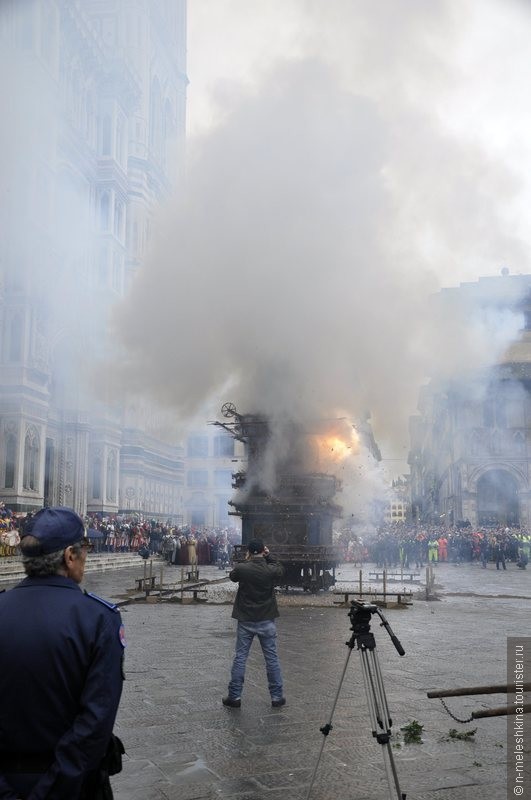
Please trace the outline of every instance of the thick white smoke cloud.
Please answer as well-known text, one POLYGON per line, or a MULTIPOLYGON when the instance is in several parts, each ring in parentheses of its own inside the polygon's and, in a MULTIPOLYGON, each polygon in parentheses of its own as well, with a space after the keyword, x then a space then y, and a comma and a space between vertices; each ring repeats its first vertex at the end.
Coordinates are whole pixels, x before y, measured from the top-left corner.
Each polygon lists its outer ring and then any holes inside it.
POLYGON ((445 272, 472 259, 480 275, 505 262, 527 270, 525 246, 505 213, 522 189, 518 177, 502 159, 496 160, 473 137, 454 131, 443 113, 461 76, 457 68, 459 48, 466 46, 467 24, 455 2, 433 4, 384 2, 361 5, 336 1, 304 4, 305 26, 297 58, 280 61, 252 88, 222 86, 225 115, 219 125, 189 145, 187 193, 181 207, 166 208, 150 258, 117 317, 117 332, 126 349, 118 374, 133 391, 146 391, 184 417, 192 416, 212 398, 231 399, 242 412, 264 413, 278 418, 309 419, 346 414, 355 421, 369 408, 379 442, 389 455, 405 456, 408 417, 415 409, 419 386, 427 376, 464 376, 473 368, 491 365, 517 333, 521 320, 512 315, 487 323, 483 317, 475 325, 468 307, 437 312, 427 298, 444 282, 445 272))
POLYGON ((70 123, 58 80, 54 80, 51 64, 36 56, 32 48, 47 45, 36 37, 36 7, 30 2, 0 5, 0 94, 4 113, 0 133, 0 221, 4 235, 0 247, 0 285, 8 293, 10 310, 24 311, 31 306, 31 357, 44 371, 53 368, 54 376, 52 391, 59 408, 85 408, 93 401, 88 385, 87 370, 105 350, 104 325, 100 319, 100 307, 90 300, 90 271, 94 257, 96 238, 93 220, 89 215, 90 182, 83 173, 83 163, 77 170, 62 156, 59 143, 67 141, 70 123))

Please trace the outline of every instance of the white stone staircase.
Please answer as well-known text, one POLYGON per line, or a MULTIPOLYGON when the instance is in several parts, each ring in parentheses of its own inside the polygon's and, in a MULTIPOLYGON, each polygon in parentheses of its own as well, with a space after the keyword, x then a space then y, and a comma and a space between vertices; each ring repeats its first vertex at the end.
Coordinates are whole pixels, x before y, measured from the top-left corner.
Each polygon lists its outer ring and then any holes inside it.
MULTIPOLYGON (((94 572, 121 569, 131 567, 136 567, 143 569, 144 560, 135 552, 129 553, 92 553, 88 554, 85 568, 85 572, 94 572)), ((0 585, 4 583, 13 583, 23 579, 25 575, 20 555, 12 557, 0 557, 0 585)), ((156 556, 152 556, 153 565, 158 564, 162 562, 162 558, 156 556)))

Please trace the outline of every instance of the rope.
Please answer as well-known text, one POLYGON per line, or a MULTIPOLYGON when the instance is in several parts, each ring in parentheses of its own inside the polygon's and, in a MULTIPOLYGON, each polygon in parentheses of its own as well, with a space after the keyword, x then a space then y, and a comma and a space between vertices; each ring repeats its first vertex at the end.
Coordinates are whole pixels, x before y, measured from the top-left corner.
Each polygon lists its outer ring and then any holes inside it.
POLYGON ((463 724, 469 724, 473 719, 473 715, 466 719, 461 719, 454 715, 445 702, 443 698, 440 698, 442 704, 444 708, 451 718, 458 723, 463 724))

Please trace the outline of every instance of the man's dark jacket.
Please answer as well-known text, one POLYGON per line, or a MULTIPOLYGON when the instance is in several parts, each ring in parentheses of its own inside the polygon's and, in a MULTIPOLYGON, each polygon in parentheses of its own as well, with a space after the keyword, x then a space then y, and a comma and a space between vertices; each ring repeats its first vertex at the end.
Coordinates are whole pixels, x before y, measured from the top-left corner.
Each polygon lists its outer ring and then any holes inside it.
POLYGON ((257 555, 244 562, 238 563, 229 574, 231 581, 240 583, 234 603, 232 617, 240 621, 251 622, 257 622, 274 619, 279 616, 274 587, 278 579, 282 577, 284 570, 282 566, 274 556, 268 554, 267 556, 257 555))

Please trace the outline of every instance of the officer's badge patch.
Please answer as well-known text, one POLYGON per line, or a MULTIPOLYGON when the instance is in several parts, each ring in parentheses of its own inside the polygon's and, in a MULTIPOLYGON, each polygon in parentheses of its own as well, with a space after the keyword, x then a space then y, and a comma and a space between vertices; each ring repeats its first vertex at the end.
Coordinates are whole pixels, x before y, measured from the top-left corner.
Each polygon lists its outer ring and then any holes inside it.
POLYGON ((125 628, 123 624, 122 624, 119 629, 119 636, 120 642, 123 648, 127 647, 127 643, 125 635, 125 628))

